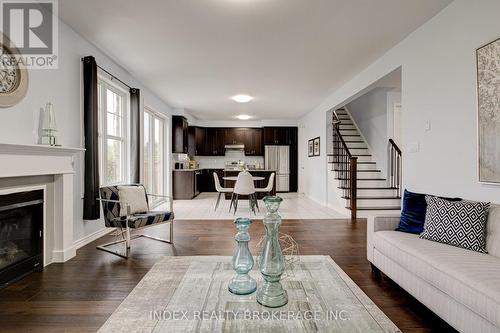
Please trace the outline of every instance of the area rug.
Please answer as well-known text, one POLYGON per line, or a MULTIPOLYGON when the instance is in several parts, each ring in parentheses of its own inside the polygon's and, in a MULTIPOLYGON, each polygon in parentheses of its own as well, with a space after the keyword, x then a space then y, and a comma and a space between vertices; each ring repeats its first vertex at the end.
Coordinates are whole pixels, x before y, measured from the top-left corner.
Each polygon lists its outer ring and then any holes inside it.
MULTIPOLYGON (((262 306, 255 301, 255 294, 244 296, 235 296, 228 291, 228 282, 234 274, 231 265, 231 257, 215 256, 197 256, 193 257, 166 257, 156 263, 100 329, 100 333, 115 332, 269 332, 275 333, 282 332, 401 332, 394 324, 359 288, 329 256, 301 256, 291 272, 288 272, 282 284, 287 291, 289 299, 288 305, 273 309, 262 306)), ((262 278, 256 266, 250 274, 261 284, 262 278)))

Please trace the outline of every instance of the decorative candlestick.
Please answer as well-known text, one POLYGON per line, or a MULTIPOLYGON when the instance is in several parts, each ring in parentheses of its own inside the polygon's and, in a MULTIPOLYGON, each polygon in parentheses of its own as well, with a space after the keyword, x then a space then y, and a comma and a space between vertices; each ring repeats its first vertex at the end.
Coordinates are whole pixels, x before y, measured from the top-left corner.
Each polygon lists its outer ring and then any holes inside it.
POLYGON ((253 267, 254 261, 249 249, 248 244, 250 237, 248 230, 252 222, 249 218, 237 218, 234 222, 238 231, 235 237, 238 246, 236 252, 233 257, 232 262, 233 268, 237 274, 230 282, 228 287, 230 292, 239 295, 245 295, 253 293, 256 289, 256 281, 247 274, 253 267))
POLYGON ((266 237, 264 246, 259 261, 259 266, 264 280, 263 284, 258 290, 256 296, 258 303, 267 307, 280 307, 288 303, 288 299, 287 292, 283 288, 279 280, 285 269, 285 262, 279 242, 279 228, 281 224, 281 217, 278 213, 279 206, 283 199, 276 196, 266 196, 263 200, 268 211, 263 221, 266 231, 266 237))

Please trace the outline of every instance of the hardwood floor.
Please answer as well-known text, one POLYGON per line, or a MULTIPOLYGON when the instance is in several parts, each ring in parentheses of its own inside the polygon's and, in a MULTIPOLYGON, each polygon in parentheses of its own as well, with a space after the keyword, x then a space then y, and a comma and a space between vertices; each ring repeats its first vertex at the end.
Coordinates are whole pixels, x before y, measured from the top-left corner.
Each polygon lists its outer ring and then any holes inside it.
MULTIPOLYGON (((133 240, 132 257, 128 260, 94 249, 96 245, 116 239, 111 236, 106 236, 78 250, 75 258, 63 264, 53 264, 46 267, 43 272, 35 273, 0 291, 0 332, 96 332, 158 259, 166 255, 233 255, 235 228, 231 220, 212 220, 208 221, 180 220, 175 222, 174 245, 143 239, 133 240)), ((403 332, 455 332, 452 328, 386 277, 378 279, 371 272, 366 256, 366 220, 359 220, 353 223, 349 220, 285 220, 282 227, 283 232, 292 235, 299 245, 301 255, 315 254, 330 255, 342 268, 403 332)), ((254 221, 250 231, 252 237, 251 248, 255 246, 263 233, 263 227, 261 221, 254 221)), ((167 227, 163 225, 145 230, 149 234, 167 238, 167 227)))

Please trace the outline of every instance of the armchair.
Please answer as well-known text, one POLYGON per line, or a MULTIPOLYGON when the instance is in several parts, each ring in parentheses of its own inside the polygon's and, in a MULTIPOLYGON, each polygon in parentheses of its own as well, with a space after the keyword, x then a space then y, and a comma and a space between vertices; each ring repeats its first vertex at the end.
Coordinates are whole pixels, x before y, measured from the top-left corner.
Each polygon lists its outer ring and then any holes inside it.
POLYGON ((100 187, 100 198, 96 200, 101 201, 104 215, 105 226, 111 228, 119 228, 125 231, 125 239, 120 240, 107 243, 97 246, 97 249, 114 254, 126 259, 130 256, 131 240, 143 237, 171 244, 173 243, 173 224, 174 218, 172 197, 154 194, 147 194, 143 185, 139 184, 132 184, 130 185, 118 185, 100 187), (144 191, 147 208, 147 212, 136 213, 132 213, 131 208, 131 204, 120 200, 120 195, 119 186, 127 187, 132 186, 144 188, 144 191), (168 240, 143 234, 130 235, 130 229, 137 230, 165 223, 170 223, 170 236, 168 240), (150 211, 148 196, 159 197, 168 199, 169 207, 168 211, 150 211), (109 249, 110 246, 124 242, 126 245, 126 250, 125 254, 109 249))

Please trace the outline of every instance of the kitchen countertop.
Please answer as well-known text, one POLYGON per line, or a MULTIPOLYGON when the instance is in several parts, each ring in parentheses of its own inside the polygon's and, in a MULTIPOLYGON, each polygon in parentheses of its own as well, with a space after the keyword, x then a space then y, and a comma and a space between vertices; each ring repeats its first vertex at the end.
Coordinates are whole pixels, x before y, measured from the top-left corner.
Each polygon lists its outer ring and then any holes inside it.
POLYGON ((203 170, 203 168, 192 169, 186 168, 188 169, 173 169, 173 171, 182 171, 180 172, 187 171, 196 171, 203 170))

